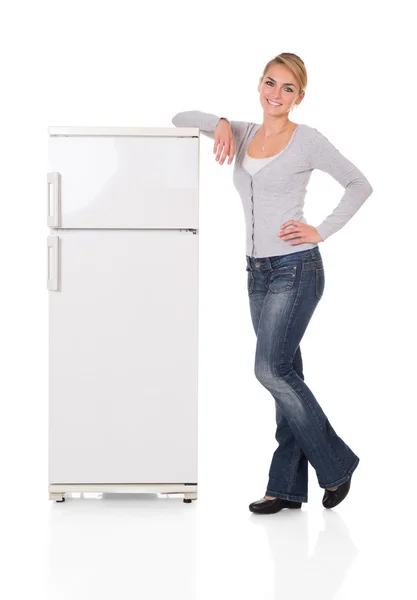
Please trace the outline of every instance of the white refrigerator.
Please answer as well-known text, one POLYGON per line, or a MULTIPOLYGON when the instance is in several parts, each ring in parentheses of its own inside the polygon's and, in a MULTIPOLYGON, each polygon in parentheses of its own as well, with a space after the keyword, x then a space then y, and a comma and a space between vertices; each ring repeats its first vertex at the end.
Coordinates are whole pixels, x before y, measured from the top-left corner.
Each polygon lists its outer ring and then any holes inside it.
POLYGON ((197 499, 198 300, 199 128, 91 127, 48 127, 47 222, 49 229, 47 240, 47 286, 49 298, 49 499, 65 501, 65 494, 82 492, 141 492, 161 494, 181 494, 186 502, 197 499))

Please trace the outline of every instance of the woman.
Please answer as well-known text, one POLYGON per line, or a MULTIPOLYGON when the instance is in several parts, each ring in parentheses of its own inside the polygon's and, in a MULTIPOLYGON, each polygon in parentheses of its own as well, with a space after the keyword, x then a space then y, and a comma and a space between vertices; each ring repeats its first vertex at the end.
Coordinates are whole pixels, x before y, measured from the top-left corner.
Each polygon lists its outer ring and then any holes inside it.
POLYGON ((289 121, 289 114, 294 105, 299 105, 304 97, 307 83, 307 76, 303 60, 291 53, 282 53, 267 63, 258 86, 263 113, 263 125, 251 122, 233 121, 198 111, 179 112, 171 121, 177 126, 196 126, 215 142, 213 151, 219 164, 231 163, 236 153, 233 180, 242 200, 246 225, 246 269, 251 316, 257 340, 255 363, 255 376, 275 399, 278 447, 273 454, 265 496, 249 505, 250 511, 260 514, 276 513, 284 508, 301 508, 301 503, 308 501, 308 460, 315 469, 320 487, 325 488, 322 505, 332 509, 343 500, 349 492, 352 474, 358 465, 360 459, 336 433, 313 394, 304 382, 300 343, 309 322, 323 294, 325 281, 323 262, 318 245, 346 224, 373 191, 369 182, 358 168, 339 152, 317 129, 289 121), (307 224, 303 215, 304 199, 308 182, 314 168, 326 171, 345 187, 345 192, 334 211, 317 227, 307 224))

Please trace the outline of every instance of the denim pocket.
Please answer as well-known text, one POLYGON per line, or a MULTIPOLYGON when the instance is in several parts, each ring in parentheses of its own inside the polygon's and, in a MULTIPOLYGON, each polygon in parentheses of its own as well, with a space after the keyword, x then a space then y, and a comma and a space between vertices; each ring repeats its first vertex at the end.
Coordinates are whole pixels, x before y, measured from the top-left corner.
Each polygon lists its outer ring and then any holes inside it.
POLYGON ((254 287, 254 276, 252 271, 250 270, 246 270, 248 271, 247 280, 247 288, 249 296, 252 292, 254 287))
POLYGON ((280 293, 288 291, 293 287, 296 277, 297 269, 297 265, 283 265, 278 267, 277 267, 270 273, 268 283, 268 288, 271 292, 276 293, 280 293))
POLYGON ((322 296, 324 291, 325 281, 324 269, 323 267, 319 267, 315 269, 316 279, 316 286, 315 284, 316 297, 320 300, 322 296))

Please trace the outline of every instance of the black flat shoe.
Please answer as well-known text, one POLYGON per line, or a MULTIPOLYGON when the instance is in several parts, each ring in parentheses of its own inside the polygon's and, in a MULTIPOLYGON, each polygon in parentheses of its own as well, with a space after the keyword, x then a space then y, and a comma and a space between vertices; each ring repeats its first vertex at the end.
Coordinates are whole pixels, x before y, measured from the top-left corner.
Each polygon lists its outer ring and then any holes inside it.
POLYGON ((344 483, 337 487, 337 489, 333 491, 327 489, 325 490, 322 502, 323 506, 328 509, 333 508, 339 504, 347 495, 350 489, 351 481, 351 474, 348 480, 344 483))
POLYGON ((263 498, 254 502, 249 505, 249 510, 254 513, 261 514, 270 514, 275 513, 279 511, 284 508, 301 508, 301 502, 296 502, 285 500, 280 498, 268 499, 263 498))

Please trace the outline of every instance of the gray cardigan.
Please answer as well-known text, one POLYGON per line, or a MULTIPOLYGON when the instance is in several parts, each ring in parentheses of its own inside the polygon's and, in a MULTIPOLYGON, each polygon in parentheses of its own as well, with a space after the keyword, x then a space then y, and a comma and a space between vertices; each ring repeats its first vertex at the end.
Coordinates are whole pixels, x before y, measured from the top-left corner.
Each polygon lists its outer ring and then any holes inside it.
MULTIPOLYGON (((281 225, 291 219, 306 223, 303 213, 304 200, 313 168, 327 172, 346 189, 334 211, 315 227, 324 240, 343 227, 358 210, 373 191, 369 182, 360 170, 337 150, 317 129, 304 124, 299 124, 286 147, 272 160, 262 167, 253 176, 241 165, 250 142, 260 127, 257 123, 225 119, 230 123, 235 143, 235 158, 233 176, 233 181, 242 201, 246 226, 246 255, 258 258, 288 254, 312 248, 318 243, 303 243, 291 246, 291 240, 285 240, 278 237, 281 225)), ((212 114, 194 110, 177 113, 171 120, 176 127, 198 127, 204 135, 214 139, 214 131, 221 117, 212 114)))

